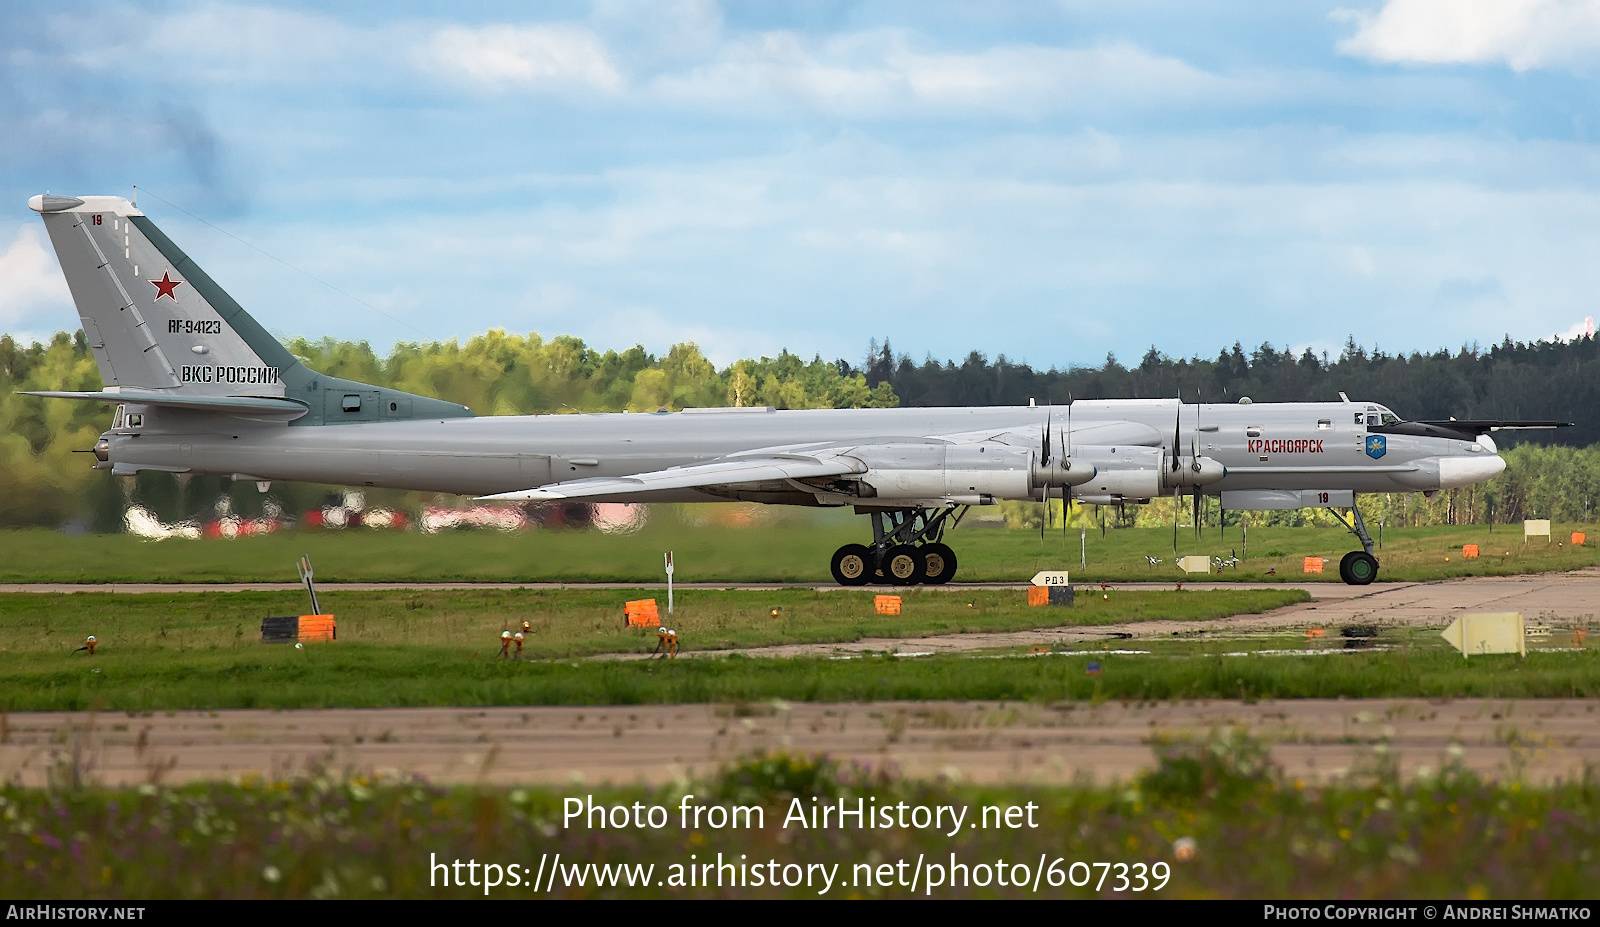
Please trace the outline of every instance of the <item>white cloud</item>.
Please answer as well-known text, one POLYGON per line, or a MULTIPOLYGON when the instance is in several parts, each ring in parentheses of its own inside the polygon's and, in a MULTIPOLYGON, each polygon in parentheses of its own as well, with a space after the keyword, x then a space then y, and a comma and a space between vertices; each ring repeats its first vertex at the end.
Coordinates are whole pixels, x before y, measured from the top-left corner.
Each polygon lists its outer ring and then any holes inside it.
POLYGON ((1429 64, 1481 64, 1502 63, 1518 71, 1553 66, 1576 66, 1587 62, 1600 47, 1600 0, 1389 0, 1377 14, 1343 9, 1334 12, 1334 18, 1359 24, 1355 35, 1337 44, 1341 53, 1378 61, 1429 64))
POLYGON ((1071 109, 1102 109, 1133 104, 1163 104, 1248 91, 1242 82, 1217 77, 1176 59, 1157 56, 1129 43, 1116 43, 1078 50, 1013 44, 973 53, 933 53, 916 50, 902 29, 844 34, 814 43, 792 32, 771 32, 728 42, 713 62, 656 79, 652 89, 666 99, 677 102, 769 105, 776 100, 788 100, 828 112, 853 115, 897 115, 906 111, 1002 112, 1013 116, 1071 109))
POLYGON ((376 23, 342 20, 326 14, 229 3, 203 3, 159 18, 123 11, 92 21, 87 29, 78 20, 62 16, 52 21, 57 40, 68 50, 64 57, 75 66, 96 70, 136 70, 174 84, 201 81, 218 84, 355 86, 415 80, 415 70, 487 86, 550 89, 572 87, 609 92, 621 91, 626 83, 604 42, 590 29, 566 23, 500 24, 477 27, 436 25, 419 19, 376 23))
POLYGON ((626 58, 633 73, 652 73, 702 61, 712 55, 723 38, 723 14, 715 0, 596 0, 589 20, 606 39, 609 47, 626 49, 626 58))
POLYGON ((61 272, 53 256, 44 246, 41 234, 32 224, 18 226, 14 239, 0 256, 0 326, 7 329, 45 307, 53 309, 71 306, 70 295, 61 272))
POLYGON ((327 79, 330 67, 339 67, 350 74, 359 73, 388 45, 377 32, 353 27, 326 15, 245 5, 206 3, 165 16, 151 17, 142 11, 120 10, 86 21, 81 18, 62 16, 53 21, 54 30, 73 64, 86 69, 124 72, 128 69, 164 75, 168 80, 185 81, 280 83, 327 79))
POLYGON ((587 29, 560 24, 533 26, 496 25, 479 28, 451 27, 440 30, 425 45, 421 53, 426 64, 436 70, 493 87, 582 87, 610 93, 622 90, 626 82, 613 63, 604 42, 587 29))
POLYGON ((652 3, 635 0, 600 0, 588 20, 464 25, 413 19, 374 22, 263 6, 207 2, 159 16, 120 10, 86 24, 65 16, 51 20, 54 44, 67 50, 61 56, 76 68, 127 73, 173 85, 344 87, 414 86, 417 73, 492 90, 627 95, 643 105, 671 104, 694 110, 735 109, 772 117, 788 104, 844 117, 996 114, 1026 118, 1067 110, 1120 111, 1128 107, 1180 105, 1203 99, 1236 105, 1280 92, 1260 80, 1219 76, 1121 39, 1079 49, 1013 43, 960 52, 938 51, 938 40, 907 29, 883 28, 814 35, 796 31, 729 32, 716 5, 703 0, 652 3))
POLYGON ((1581 338, 1592 337, 1595 333, 1595 323, 1593 317, 1587 317, 1583 320, 1575 323, 1565 330, 1554 335, 1553 340, 1561 342, 1570 342, 1581 338))

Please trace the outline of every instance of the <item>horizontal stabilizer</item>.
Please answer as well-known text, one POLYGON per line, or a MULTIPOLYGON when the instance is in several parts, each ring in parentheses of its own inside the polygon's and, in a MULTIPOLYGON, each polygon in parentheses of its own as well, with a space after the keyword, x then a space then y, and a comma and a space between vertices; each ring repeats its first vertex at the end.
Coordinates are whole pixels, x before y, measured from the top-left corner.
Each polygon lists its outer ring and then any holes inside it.
POLYGON ((308 413, 306 406, 293 400, 265 397, 176 395, 150 391, 123 390, 118 392, 18 391, 22 395, 81 400, 145 405, 229 414, 238 414, 294 420, 308 413))
POLYGON ((485 501, 507 501, 520 500, 547 501, 588 498, 663 490, 688 489, 778 480, 836 476, 864 472, 866 468, 860 461, 839 457, 818 458, 794 455, 790 456, 744 457, 614 478, 595 478, 557 483, 538 488, 479 497, 485 501))

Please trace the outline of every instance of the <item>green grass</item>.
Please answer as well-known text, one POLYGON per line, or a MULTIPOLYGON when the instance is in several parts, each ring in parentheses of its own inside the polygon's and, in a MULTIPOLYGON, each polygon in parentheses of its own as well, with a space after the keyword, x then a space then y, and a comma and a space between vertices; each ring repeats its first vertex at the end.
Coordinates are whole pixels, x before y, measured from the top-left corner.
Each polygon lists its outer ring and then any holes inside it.
POLYGON ((1005 631, 1060 625, 1092 626, 1170 618, 1213 619, 1307 600, 1303 590, 1131 591, 1084 597, 1072 609, 1027 608, 1015 590, 912 591, 899 617, 878 616, 872 611, 870 591, 687 591, 671 619, 688 651, 710 651, 706 658, 640 662, 581 659, 598 653, 647 653, 656 643, 654 630, 621 628, 620 605, 635 590, 511 590, 330 593, 326 605, 340 617, 340 641, 298 649, 258 642, 262 614, 296 614, 302 601, 296 593, 0 594, 0 710, 154 710, 252 708, 717 703, 778 698, 815 701, 978 699, 1080 699, 1468 697, 1600 697, 1600 650, 1588 649, 1462 659, 1431 632, 1385 631, 1387 650, 1314 656, 1228 655, 1237 651, 1331 645, 1279 634, 1252 641, 1176 636, 1138 643, 1149 654, 1081 653, 1032 656, 1006 651, 951 656, 773 659, 714 654, 731 648, 800 642, 845 642, 873 636, 900 640, 890 648, 915 653, 917 637, 966 631, 1005 631), (499 630, 527 619, 534 627, 524 662, 497 660, 499 630), (101 641, 96 657, 72 652, 90 632, 101 641), (1101 674, 1085 673, 1090 659, 1102 663, 1101 674))
POLYGON ((9 654, 0 656, 0 709, 150 711, 188 709, 536 705, 614 705, 747 702, 775 699, 828 702, 879 700, 1102 700, 1429 697, 1600 697, 1600 654, 1593 650, 1464 659, 1441 649, 1304 658, 1257 656, 1020 655, 777 659, 740 657, 667 661, 559 661, 508 663, 481 654, 422 647, 330 645, 242 651, 162 652, 91 660, 9 654), (1099 675, 1085 673, 1091 658, 1102 664, 1099 675))
MULTIPOLYGON (((0 582, 191 582, 294 581, 294 560, 309 552, 323 581, 378 581, 645 582, 662 580, 662 551, 674 550, 679 582, 829 582, 827 558, 841 544, 861 541, 870 534, 865 519, 839 515, 809 523, 693 527, 664 517, 628 537, 576 530, 533 530, 512 535, 483 530, 439 533, 307 529, 267 536, 224 540, 150 542, 123 535, 73 537, 46 530, 0 531, 0 582)), ((962 527, 946 535, 961 560, 958 581, 1026 582, 1038 569, 1067 569, 1083 581, 1179 580, 1168 529, 1091 530, 1086 540, 1087 567, 1080 566, 1080 537, 1052 532, 1043 542, 1033 531, 962 527), (1148 564, 1146 555, 1163 558, 1159 567, 1148 564)), ((1508 575, 1600 566, 1600 544, 1523 543, 1519 528, 1511 526, 1386 529, 1379 580, 1427 580, 1461 576, 1508 575), (1460 557, 1462 544, 1479 544, 1484 555, 1470 562, 1460 557)), ((1337 581, 1337 559, 1358 545, 1342 528, 1255 528, 1250 531, 1247 561, 1211 579, 1290 582, 1337 581), (1305 556, 1329 557, 1328 571, 1319 578, 1301 573, 1305 556)), ((1179 554, 1245 554, 1238 527, 1221 535, 1212 527, 1198 543, 1190 531, 1179 532, 1179 554)), ((1555 525, 1558 543, 1585 525, 1555 525)))
POLYGON ((819 887, 694 887, 671 884, 692 863, 788 864, 837 866, 829 898, 888 897, 1392 899, 1587 899, 1600 873, 1600 789, 1591 779, 1544 788, 1483 782, 1446 758, 1438 773, 1403 781, 1383 759, 1337 786, 1311 787, 1286 779, 1260 746, 1237 734, 1202 743, 1157 744, 1157 766, 1131 783, 1108 787, 981 787, 901 779, 891 771, 781 754, 746 759, 707 779, 660 788, 455 788, 323 774, 295 781, 110 790, 76 784, 67 768, 55 789, 0 788, 0 893, 14 899, 536 898, 819 897, 819 887), (788 807, 815 799, 881 808, 956 807, 980 821, 986 809, 1019 808, 1019 828, 977 826, 952 835, 929 828, 784 827, 788 807), (601 805, 664 809, 664 827, 591 828, 565 818, 566 799, 587 795, 601 805), (687 792, 695 805, 732 804, 762 810, 762 827, 737 830, 681 827, 677 809, 687 792), (653 866, 637 886, 598 886, 589 864, 653 866), (432 864, 457 862, 476 886, 446 886, 432 864), (557 854, 563 867, 551 891, 529 887, 542 863, 552 872, 557 854), (924 861, 940 865, 934 889, 923 876, 913 892, 909 872, 924 861), (480 886, 489 863, 499 866, 494 889, 480 886), (993 872, 1003 859, 1009 876, 1002 887, 993 872), (576 867, 586 876, 580 887, 568 875, 576 867))
MULTIPOLYGON (((501 630, 531 624, 527 656, 550 658, 647 651, 657 644, 656 630, 624 628, 621 603, 634 598, 656 598, 664 625, 678 631, 683 650, 704 651, 798 643, 852 642, 867 637, 911 638, 966 632, 1025 630, 1042 626, 1102 625, 1166 619, 1211 620, 1235 614, 1263 612, 1310 599, 1303 590, 1119 591, 1108 598, 1084 594, 1072 608, 1028 607, 1024 591, 1005 589, 903 590, 900 616, 876 615, 873 591, 794 588, 771 590, 679 590, 674 614, 667 615, 664 594, 653 590, 579 588, 421 591, 343 591, 323 593, 320 605, 339 620, 338 651, 436 650, 442 658, 495 654, 501 630)), ((10 656, 88 659, 70 654, 91 633, 99 639, 96 665, 148 660, 171 653, 194 659, 280 649, 259 643, 261 617, 300 614, 310 607, 303 592, 127 593, 0 594, 0 660, 10 656)))

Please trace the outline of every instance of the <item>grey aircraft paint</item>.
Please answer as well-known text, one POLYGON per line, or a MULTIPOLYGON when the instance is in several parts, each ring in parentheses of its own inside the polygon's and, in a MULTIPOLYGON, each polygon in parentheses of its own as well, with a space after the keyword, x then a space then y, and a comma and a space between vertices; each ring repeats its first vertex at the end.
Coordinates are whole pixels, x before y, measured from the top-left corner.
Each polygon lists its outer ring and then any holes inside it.
POLYGON ((100 393, 39 393, 118 404, 113 423, 97 447, 98 466, 124 476, 148 469, 266 481, 293 480, 456 493, 511 499, 589 499, 619 501, 746 501, 839 506, 904 515, 874 533, 873 558, 900 544, 936 544, 949 509, 1004 499, 1074 498, 1094 504, 1117 504, 1186 492, 1219 495, 1230 510, 1353 505, 1353 493, 1435 491, 1486 480, 1505 469, 1483 422, 1465 430, 1402 422, 1383 406, 1367 402, 1183 404, 1176 400, 1081 400, 1064 407, 823 410, 724 409, 681 412, 477 417, 458 404, 318 374, 293 357, 125 198, 35 196, 29 205, 43 217, 107 388, 100 393))

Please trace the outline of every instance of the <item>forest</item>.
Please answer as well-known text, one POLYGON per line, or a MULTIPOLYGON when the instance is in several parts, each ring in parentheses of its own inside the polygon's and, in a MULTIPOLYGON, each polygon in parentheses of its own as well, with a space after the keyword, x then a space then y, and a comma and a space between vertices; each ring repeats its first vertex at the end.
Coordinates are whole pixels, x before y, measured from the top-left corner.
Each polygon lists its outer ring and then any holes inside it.
MULTIPOLYGON (((365 342, 296 338, 286 342, 291 352, 321 372, 465 403, 481 415, 672 409, 730 405, 769 405, 780 409, 1064 403, 1072 398, 1143 398, 1181 396, 1185 401, 1330 401, 1340 392, 1385 404, 1408 419, 1483 418, 1553 419, 1575 423, 1575 427, 1546 432, 1499 433, 1509 470, 1489 483, 1425 498, 1418 494, 1369 500, 1393 524, 1463 524, 1545 517, 1566 521, 1591 521, 1600 471, 1600 421, 1591 411, 1600 403, 1600 345, 1592 336, 1565 342, 1532 342, 1393 355, 1349 341, 1338 359, 1264 344, 1248 352, 1237 342, 1214 359, 1169 357, 1152 347, 1133 368, 1108 355, 1102 364, 1041 370, 974 352, 958 363, 895 353, 888 340, 871 342, 862 361, 805 359, 784 350, 776 358, 740 359, 719 370, 694 343, 677 344, 660 356, 639 347, 601 351, 569 336, 519 335, 493 330, 459 341, 398 343, 384 356, 365 342)), ((167 517, 195 517, 225 494, 246 509, 259 509, 264 501, 212 477, 181 480, 149 473, 136 481, 93 470, 87 452, 110 419, 106 406, 21 396, 15 391, 33 389, 97 390, 102 382, 80 331, 25 345, 0 334, 0 527, 69 526, 106 531, 121 530, 120 511, 131 499, 167 517)), ((273 491, 290 515, 316 504, 328 487, 277 487, 273 491)), ((1140 523, 1165 519, 1159 504, 1123 517, 1140 523)), ((1319 520, 1315 513, 1257 513, 1268 521, 1319 520)), ((1019 508, 1007 520, 1026 519, 1019 508)))

